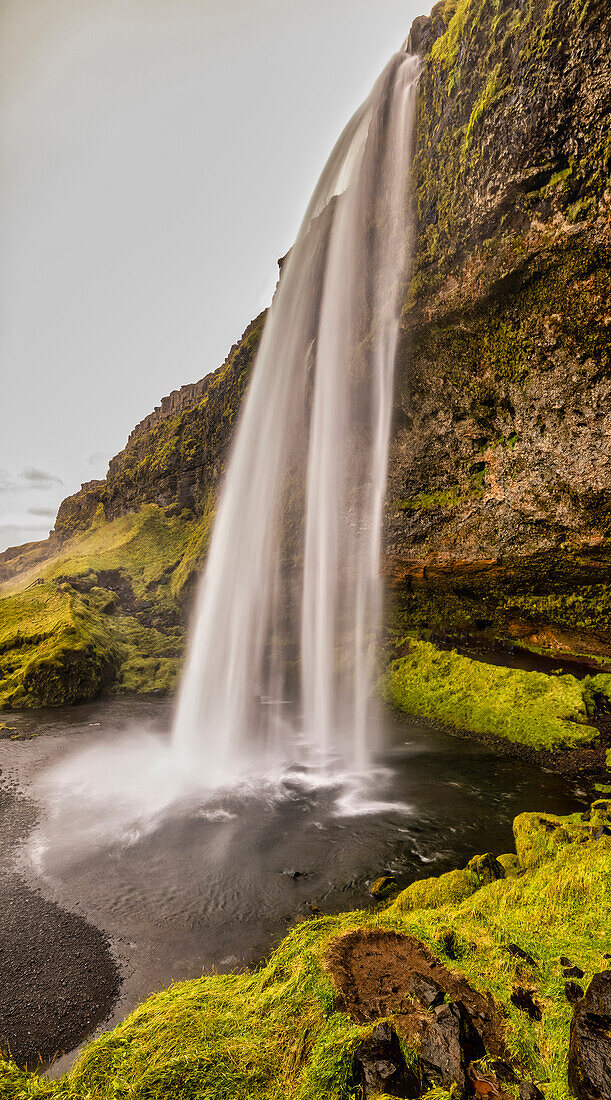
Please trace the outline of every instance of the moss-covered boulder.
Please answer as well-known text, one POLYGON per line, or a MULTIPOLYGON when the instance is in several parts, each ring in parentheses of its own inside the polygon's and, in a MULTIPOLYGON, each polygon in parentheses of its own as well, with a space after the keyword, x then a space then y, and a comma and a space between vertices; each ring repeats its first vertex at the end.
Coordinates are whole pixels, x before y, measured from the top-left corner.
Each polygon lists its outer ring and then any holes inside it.
POLYGON ((588 724, 588 705, 591 700, 590 684, 569 675, 552 677, 545 674, 489 665, 468 658, 453 651, 442 651, 426 641, 409 640, 407 655, 392 662, 381 683, 382 694, 388 703, 409 713, 432 719, 458 729, 498 738, 533 749, 551 749, 591 744, 598 736, 598 729, 588 724))

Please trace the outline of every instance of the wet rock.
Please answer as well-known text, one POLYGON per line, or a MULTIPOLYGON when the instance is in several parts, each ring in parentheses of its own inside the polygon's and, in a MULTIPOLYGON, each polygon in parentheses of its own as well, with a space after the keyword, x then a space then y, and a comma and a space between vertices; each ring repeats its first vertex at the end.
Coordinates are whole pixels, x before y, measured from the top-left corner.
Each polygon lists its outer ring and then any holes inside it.
POLYGON ((397 1034, 388 1023, 381 1023, 376 1027, 368 1038, 354 1051, 353 1076, 356 1087, 360 1086, 363 1100, 367 1100, 379 1094, 413 1099, 422 1093, 421 1083, 415 1071, 406 1065, 397 1034))
POLYGON ((534 991, 523 987, 516 987, 513 991, 510 998, 511 1003, 516 1007, 527 1014, 532 1019, 538 1021, 542 1019, 542 1010, 539 1004, 534 1000, 533 995, 534 991))
POLYGON ((510 943, 506 948, 509 954, 518 959, 525 961, 530 965, 534 967, 538 966, 536 960, 526 951, 514 943, 510 943))
POLYGON ((483 1042, 461 1000, 438 1006, 422 1024, 419 1058, 423 1077, 431 1087, 438 1085, 449 1090, 454 1084, 463 1096, 468 1092, 468 1067, 470 1063, 484 1057, 486 1052, 483 1042))
POLYGON ((456 934, 452 929, 443 935, 441 942, 444 951, 448 958, 453 960, 459 957, 461 952, 460 942, 456 934))
POLYGON ((605 971, 594 976, 583 998, 574 1007, 570 1033, 568 1073, 569 1087, 578 1100, 608 1100, 611 1095, 611 971, 605 971))
POLYGON ((470 860, 467 865, 467 869, 473 872, 478 878, 482 886, 497 880, 505 878, 505 870, 499 861, 490 853, 486 853, 481 855, 477 855, 470 860))
POLYGON ((565 968, 563 972, 564 977, 568 979, 577 978, 575 979, 580 979, 584 977, 584 973, 582 969, 575 965, 565 968))
POLYGON ((494 1059, 491 1063, 491 1067, 499 1081, 506 1083, 516 1083, 517 1079, 517 1076, 513 1067, 510 1063, 500 1059, 494 1059))
POLYGON ((410 979, 408 985, 408 990, 425 1008, 433 1008, 443 1003, 445 995, 444 989, 439 984, 429 977, 415 973, 410 979))
POLYGON ((519 1085, 519 1094, 520 1100, 544 1100, 544 1095, 540 1089, 533 1083, 528 1081, 522 1081, 519 1085))
POLYGON ((572 1004, 577 1003, 584 995, 582 987, 576 981, 566 981, 564 987, 566 999, 572 1004))
POLYGON ((378 900, 384 899, 388 897, 398 889, 398 885, 396 880, 393 876, 385 875, 378 878, 372 882, 369 888, 369 892, 372 897, 378 900))

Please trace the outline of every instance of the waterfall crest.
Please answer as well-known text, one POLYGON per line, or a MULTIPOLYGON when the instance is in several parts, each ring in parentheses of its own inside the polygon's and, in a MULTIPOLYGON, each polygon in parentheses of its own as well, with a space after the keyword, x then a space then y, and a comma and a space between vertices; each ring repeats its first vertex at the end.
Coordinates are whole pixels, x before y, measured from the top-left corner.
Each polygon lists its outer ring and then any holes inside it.
POLYGON ((227 468, 205 572, 200 583, 193 629, 175 717, 173 744, 185 767, 201 770, 212 787, 285 760, 324 769, 338 759, 349 768, 365 769, 371 749, 368 735, 374 652, 381 612, 380 547, 391 415, 394 362, 411 245, 409 189, 413 122, 419 66, 418 59, 401 51, 393 57, 337 142, 314 193, 296 241, 285 263, 263 334, 227 468))

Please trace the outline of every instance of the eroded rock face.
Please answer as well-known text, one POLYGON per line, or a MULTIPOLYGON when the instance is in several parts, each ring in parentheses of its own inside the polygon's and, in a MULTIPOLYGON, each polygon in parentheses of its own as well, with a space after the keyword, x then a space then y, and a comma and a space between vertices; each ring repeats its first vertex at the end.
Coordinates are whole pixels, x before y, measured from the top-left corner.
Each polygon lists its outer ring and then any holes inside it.
POLYGON ((611 971, 605 971, 594 976, 582 1000, 578 1001, 574 1008, 570 1036, 568 1076, 569 1087, 578 1100, 608 1100, 611 1095, 611 971))
POLYGON ((448 18, 437 4, 431 20, 415 24, 412 44, 426 52, 417 130, 416 172, 417 250, 398 366, 395 429, 391 448, 385 556, 398 626, 494 628, 551 648, 611 653, 611 605, 607 588, 611 575, 611 204, 607 142, 611 104, 611 10, 606 0, 574 5, 568 0, 520 5, 505 0, 499 5, 461 5, 444 36, 438 22, 448 18))

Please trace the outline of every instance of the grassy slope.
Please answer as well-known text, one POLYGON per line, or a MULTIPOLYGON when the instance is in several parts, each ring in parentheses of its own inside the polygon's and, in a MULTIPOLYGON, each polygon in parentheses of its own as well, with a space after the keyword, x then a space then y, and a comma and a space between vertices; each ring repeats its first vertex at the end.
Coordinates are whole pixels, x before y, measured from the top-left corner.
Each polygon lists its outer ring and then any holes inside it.
POLYGON ((382 681, 382 692, 387 702, 409 713, 441 722, 454 728, 497 737, 535 749, 553 749, 585 745, 596 739, 598 731, 587 722, 595 713, 595 694, 611 697, 611 677, 602 675, 579 681, 571 675, 553 676, 484 664, 450 651, 440 651, 430 643, 413 640, 406 657, 393 661, 382 681))
MULTIPOLYGON (((502 857, 508 877, 481 886, 472 870, 469 897, 444 888, 444 878, 410 887, 389 906, 374 913, 354 913, 308 921, 294 928, 264 966, 251 973, 210 976, 176 985, 150 998, 119 1026, 90 1045, 69 1075, 50 1084, 8 1063, 0 1063, 0 1094, 7 1100, 48 1097, 57 1100, 253 1100, 348 1100, 352 1049, 367 1031, 335 1008, 333 984, 324 966, 330 941, 355 928, 379 927, 417 935, 447 966, 464 974, 476 989, 492 992, 505 1009, 507 1037, 511 1052, 522 1061, 525 1075, 544 1083, 547 1100, 567 1099, 566 1064, 571 1009, 565 998, 560 956, 567 955, 585 971, 584 984, 608 964, 604 957, 611 935, 611 837, 594 838, 593 829, 576 816, 563 819, 549 815, 523 814, 513 823, 518 858, 502 857), (509 1002, 515 983, 531 987, 543 1009, 542 1021, 533 1021, 509 1002), (505 947, 515 942, 537 959, 536 969, 510 955, 505 947), (456 961, 448 958, 445 945, 452 932, 456 961), (409 891, 420 890, 417 907, 410 906, 409 891)), ((609 822, 610 803, 596 803, 591 824, 609 822)))
POLYGON ((184 645, 184 631, 180 624, 179 598, 206 550, 211 524, 210 508, 200 518, 170 517, 153 504, 138 512, 109 522, 99 521, 86 533, 69 540, 58 555, 22 580, 5 586, 0 596, 0 706, 31 706, 75 702, 96 696, 103 687, 112 683, 116 690, 166 692, 174 686, 184 645))

